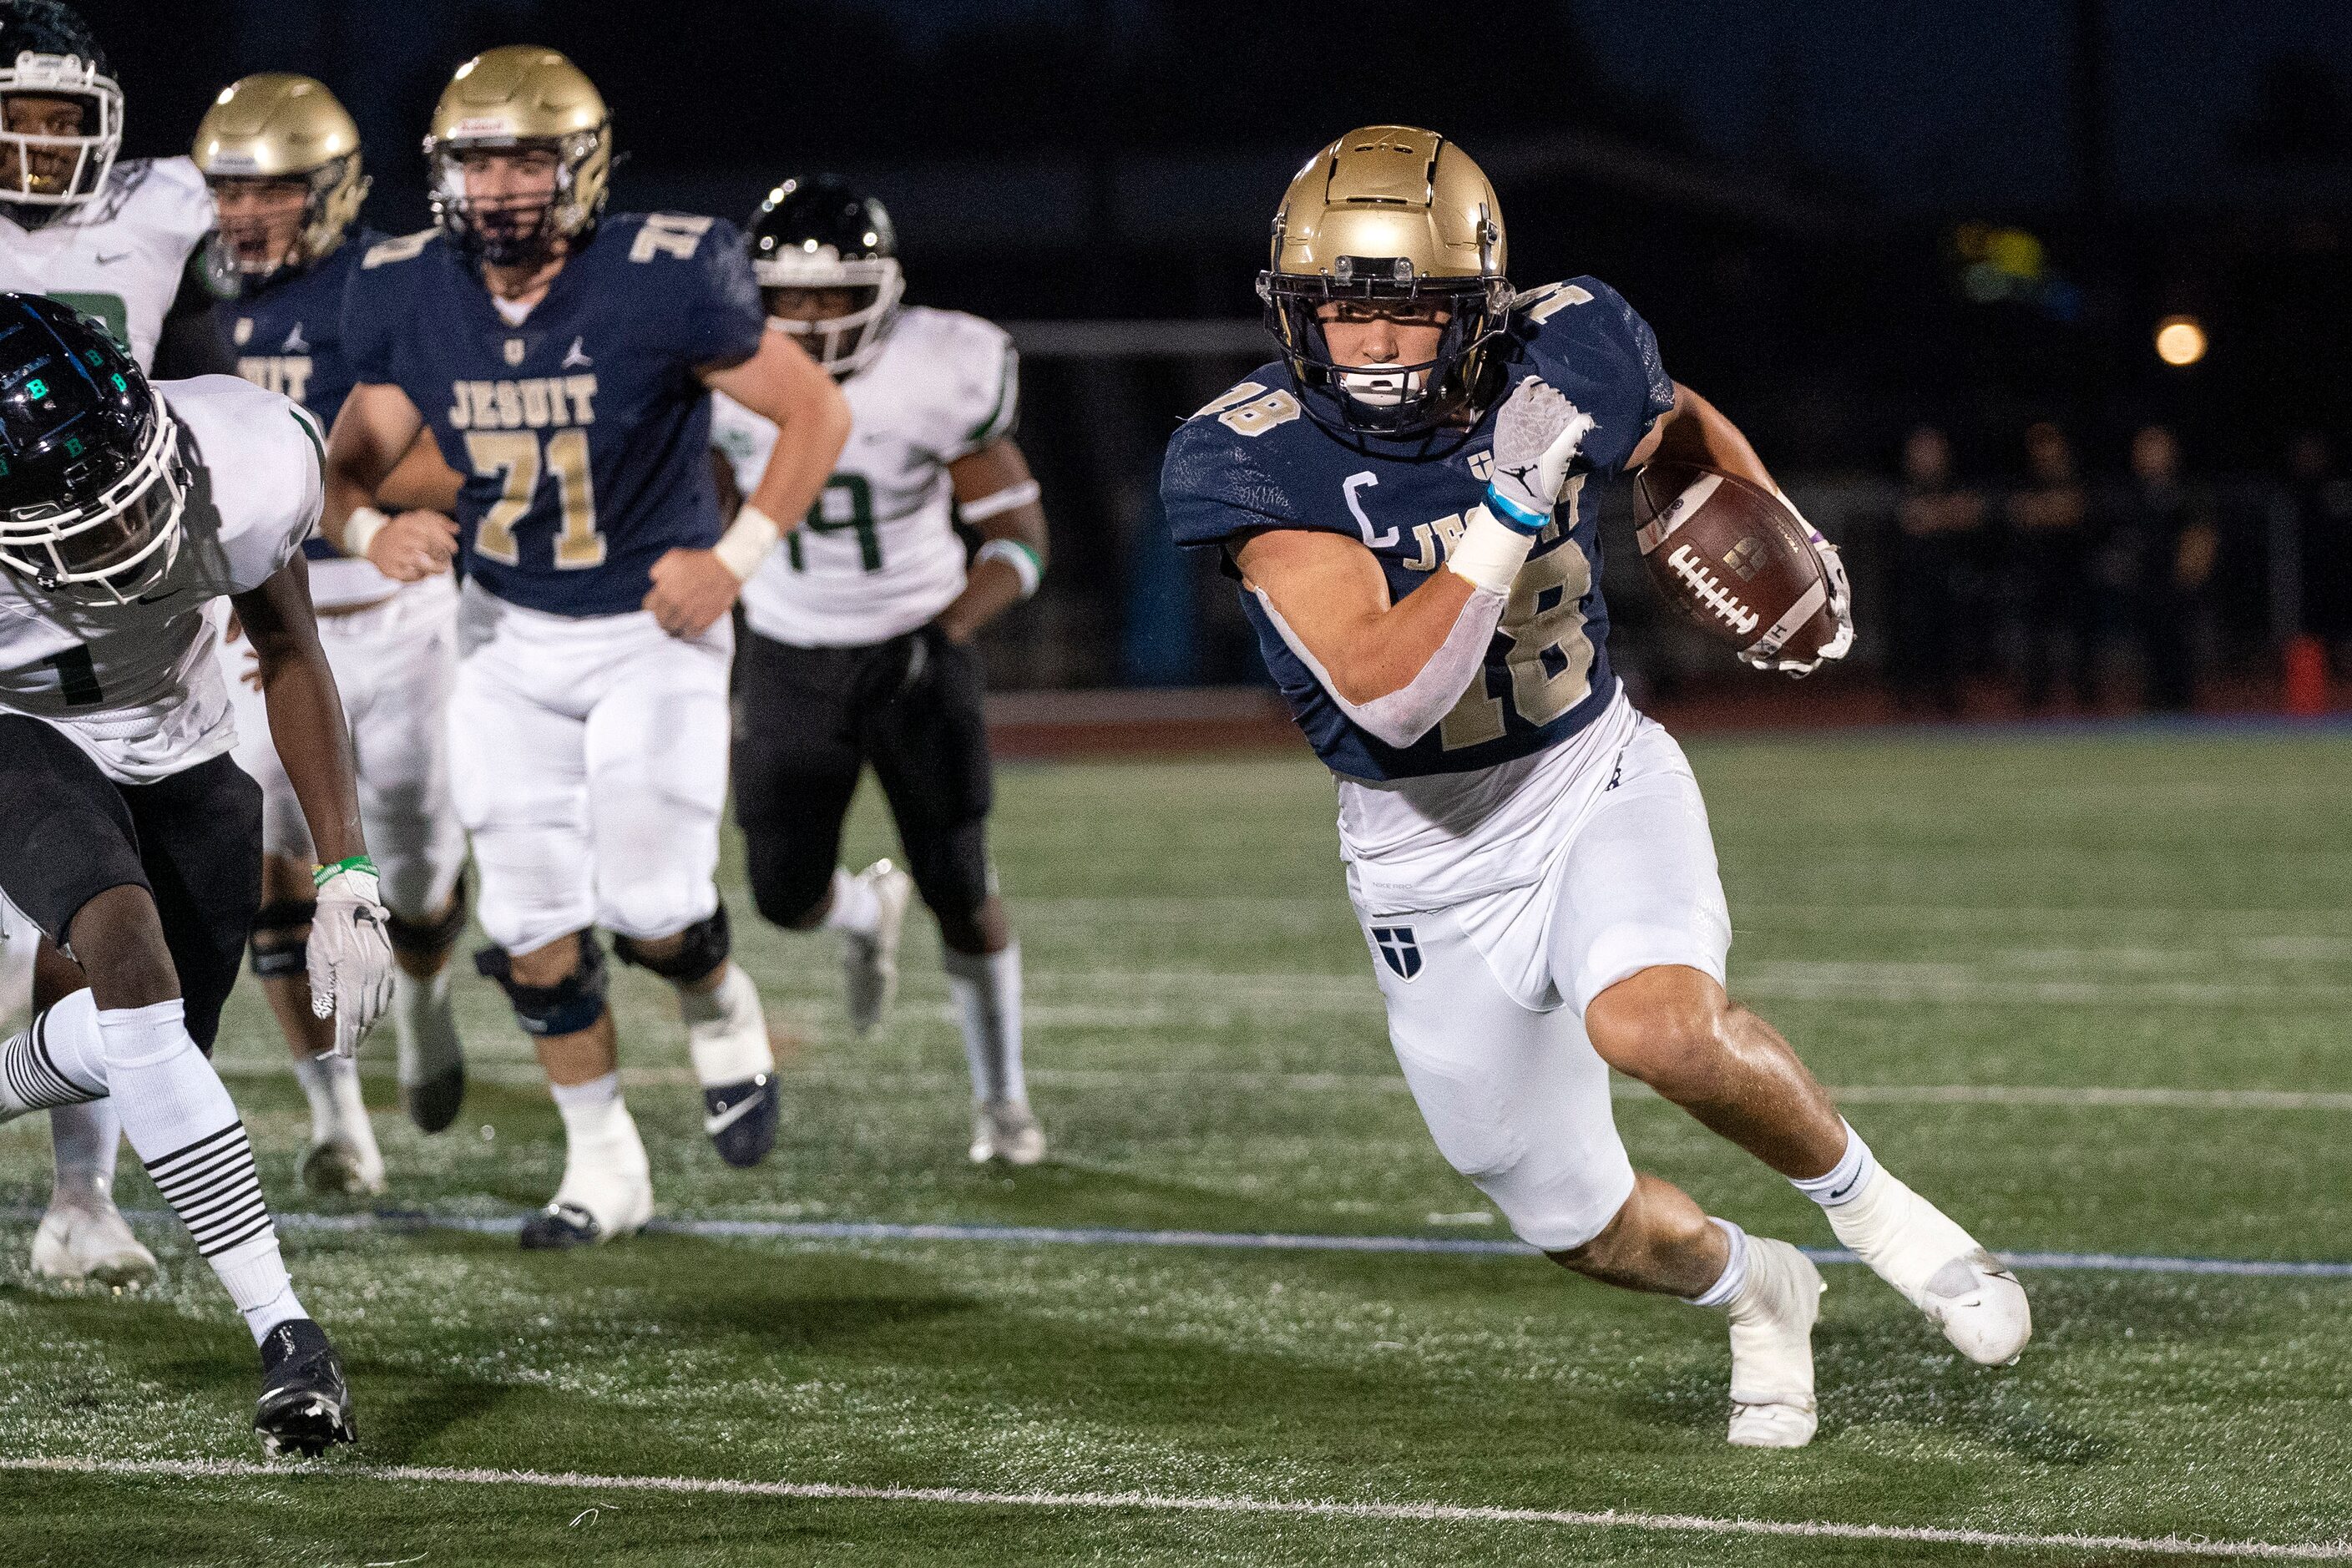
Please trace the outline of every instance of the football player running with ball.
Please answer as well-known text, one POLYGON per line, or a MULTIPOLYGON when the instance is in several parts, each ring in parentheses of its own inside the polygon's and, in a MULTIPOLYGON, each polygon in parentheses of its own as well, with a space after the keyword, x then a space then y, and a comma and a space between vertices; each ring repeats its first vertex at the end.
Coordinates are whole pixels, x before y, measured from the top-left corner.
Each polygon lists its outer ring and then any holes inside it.
POLYGON ((1675 742, 1632 708, 1608 666, 1594 510, 1580 502, 1584 484, 1665 456, 1772 485, 1751 448, 1721 413, 1664 374, 1650 329, 1612 289, 1590 278, 1515 295, 1493 188, 1462 149, 1425 131, 1383 125, 1353 132, 1318 153, 1286 191, 1260 289, 1282 357, 1192 416, 1171 442, 1161 487, 1176 538, 1222 553, 1294 716, 1339 780, 1340 844, 1403 1074, 1443 1154, 1495 1202, 1521 1238, 1590 1278, 1725 1310, 1730 1319, 1732 1443, 1784 1448, 1806 1444, 1816 1426, 1811 1342, 1822 1279, 1797 1248, 1709 1216, 1675 1186, 1633 1170, 1612 1122, 1608 1068, 1640 1079, 1812 1196, 1841 1239, 1979 1363, 2012 1361, 2031 1334, 2027 1299, 2012 1275, 1964 1230, 1881 1165, 1782 1038, 1724 991, 1730 926, 1699 789, 1675 742))
MULTIPOLYGON (((1047 534, 1037 487, 1012 435, 1017 401, 1015 355, 1003 331, 969 314, 902 305, 903 282, 887 212, 835 176, 779 184, 751 222, 751 262, 773 327, 795 337, 841 384, 854 415, 854 438, 805 522, 744 586, 749 637, 739 657, 733 790, 754 900, 764 917, 795 930, 832 927, 842 931, 850 1025, 861 1036, 876 1026, 896 988, 899 932, 911 883, 935 915, 971 1072, 975 1108, 970 1159, 1034 1165, 1045 1156, 1045 1139, 1028 1102, 1022 1062, 1020 955, 991 870, 984 837, 993 786, 984 724, 982 672, 970 642, 992 617, 1037 589, 1047 534), (897 821, 908 872, 881 861, 854 876, 837 863, 843 821, 870 761, 897 821), (969 569, 957 518, 983 536, 969 569)), ((714 399, 714 437, 742 489, 755 486, 777 436, 770 422, 725 396, 714 399)))
POLYGON ((755 984, 729 958, 728 919, 714 880, 726 784, 732 606, 743 582, 816 498, 846 436, 850 416, 834 383, 785 334, 767 331, 740 236, 724 221, 670 214, 603 216, 614 138, 604 102, 586 77, 551 49, 495 48, 462 65, 436 108, 425 148, 438 228, 373 246, 361 258, 346 296, 342 346, 356 382, 331 434, 326 532, 401 582, 445 572, 463 550, 459 672, 450 711, 453 793, 479 873, 478 918, 493 942, 476 964, 504 987, 547 1072, 567 1135, 567 1162, 555 1198, 524 1226, 524 1247, 566 1247, 614 1239, 642 1227, 653 1207, 646 1153, 620 1093, 598 925, 614 932, 615 953, 674 986, 715 1145, 730 1164, 754 1165, 772 1147, 778 1115, 773 1061, 755 984), (778 423, 783 434, 731 527, 722 527, 708 452, 710 387, 778 423), (457 522, 426 510, 385 517, 370 500, 425 427, 464 480, 457 522))
POLYGON ((110 1100, 136 1153, 243 1315, 262 1353, 266 1384, 255 1422, 270 1453, 354 1440, 349 1394, 333 1349, 293 1293, 237 1111, 207 1058, 261 894, 261 792, 228 754, 237 738, 208 612, 215 598, 230 598, 257 653, 268 726, 324 863, 312 874, 317 904, 308 957, 314 1004, 333 1014, 333 1047, 347 1058, 389 999, 393 957, 364 840, 345 721, 310 609, 301 548, 322 503, 322 438, 308 416, 286 399, 229 376, 207 376, 152 388, 101 322, 46 298, 0 294, 0 885, 88 980, 0 1046, 0 1121, 65 1104, 110 1100))
MULTIPOLYGON (((313 537, 303 545, 321 636, 352 730, 363 813, 398 962, 393 1007, 403 1100, 420 1129, 437 1132, 455 1118, 464 1096, 463 1058, 450 1002, 448 959, 466 916, 458 887, 467 848, 449 798, 446 711, 456 672, 456 589, 446 574, 404 584, 313 537)), ((368 188, 356 125, 325 86, 307 77, 268 73, 242 79, 220 93, 197 129, 194 154, 219 208, 214 267, 237 291, 216 308, 246 379, 297 400, 330 429, 352 381, 340 346, 344 289, 361 257, 379 237, 352 230, 368 188)), ((383 1163, 363 1105, 355 1061, 332 1052, 331 1033, 311 1009, 305 950, 313 906, 306 868, 313 856, 298 802, 261 722, 253 646, 232 627, 223 647, 239 717, 238 763, 264 786, 265 893, 250 958, 288 1041, 311 1110, 312 1132, 299 1168, 306 1186, 331 1193, 372 1194, 383 1190, 383 1163)), ((436 509, 454 508, 457 480, 422 438, 391 487, 411 473, 436 509)))
MULTIPOLYGON (((173 378, 234 371, 234 360, 220 338, 200 262, 214 209, 200 175, 186 158, 120 160, 125 98, 102 49, 83 19, 59 0, 0 0, 0 289, 48 295, 100 319, 142 369, 173 378)), ((131 1288, 152 1278, 156 1261, 122 1220, 111 1196, 121 1132, 110 1100, 59 1108, 50 1118, 57 1173, 50 1205, 34 1237, 30 1267, 45 1279, 131 1288)), ((0 1029, 30 1005, 37 931, 0 897, 0 1029)))

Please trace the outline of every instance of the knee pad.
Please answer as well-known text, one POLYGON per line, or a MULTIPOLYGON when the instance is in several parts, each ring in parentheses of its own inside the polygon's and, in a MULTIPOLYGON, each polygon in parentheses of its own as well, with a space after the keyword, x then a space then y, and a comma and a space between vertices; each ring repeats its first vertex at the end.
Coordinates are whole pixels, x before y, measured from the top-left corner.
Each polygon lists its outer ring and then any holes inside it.
POLYGON ((396 955, 436 959, 454 944, 467 919, 468 871, 461 869, 449 895, 446 912, 436 920, 422 922, 408 921, 396 912, 389 912, 387 927, 389 941, 396 955))
POLYGON ((265 904, 257 913, 251 927, 250 967, 253 973, 260 979, 301 978, 307 975, 307 930, 316 914, 316 902, 310 900, 277 900, 265 904))
POLYGON ((644 968, 663 978, 674 981, 692 981, 707 975, 729 957, 731 946, 728 912, 722 899, 710 915, 685 929, 677 952, 667 958, 656 959, 646 956, 642 943, 624 934, 614 938, 614 955, 624 963, 644 968))
POLYGON ((602 948, 592 931, 579 932, 580 961, 574 971, 551 986, 525 985, 513 977, 510 953, 494 945, 478 950, 473 957, 478 973, 499 984, 507 994, 523 1031, 534 1037, 566 1035, 591 1028, 604 1014, 607 976, 602 948))

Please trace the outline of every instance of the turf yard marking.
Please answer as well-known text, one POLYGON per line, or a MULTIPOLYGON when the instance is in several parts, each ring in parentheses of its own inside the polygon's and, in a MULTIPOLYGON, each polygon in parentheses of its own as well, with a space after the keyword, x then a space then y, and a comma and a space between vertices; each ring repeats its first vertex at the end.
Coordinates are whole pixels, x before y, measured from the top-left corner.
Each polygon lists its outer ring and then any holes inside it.
POLYGON ((424 1485, 511 1486, 559 1490, 639 1492, 801 1500, 866 1501, 994 1508, 1214 1513, 1481 1524, 1512 1524, 1674 1534, 1798 1538, 2144 1555, 2304 1561, 2352 1561, 2352 1542, 2288 1543, 2163 1537, 2105 1536, 1625 1512, 1528 1509, 1417 1502, 1347 1502, 1127 1492, 995 1492, 966 1489, 879 1487, 838 1484, 327 1462, 314 1466, 268 1465, 252 1461, 116 1460, 95 1458, 0 1458, 0 1471, 194 1479, 263 1479, 281 1484, 293 1475, 424 1485))
MULTIPOLYGON (((1842 1103, 1927 1106, 1964 1104, 2021 1107, 2352 1111, 2352 1091, 2044 1085, 1853 1085, 1830 1090, 1842 1103)), ((1344 1092, 1403 1095, 1410 1092, 1404 1079, 1392 1074, 1324 1072, 1290 1073, 1213 1068, 1152 1070, 1040 1068, 1029 1069, 1029 1081, 1054 1087, 1117 1090, 1160 1084, 1218 1085, 1239 1091, 1344 1092)), ((970 1080, 961 1073, 821 1067, 786 1067, 782 1083, 922 1090, 966 1090, 970 1080)), ((467 1073, 476 1081, 523 1088, 540 1088, 545 1077, 534 1062, 467 1059, 467 1073)), ((700 1082, 689 1068, 624 1067, 620 1079, 628 1087, 695 1088, 700 1082)), ((257 1058, 215 1060, 215 1070, 224 1078, 266 1080, 284 1078, 289 1070, 281 1060, 257 1058)), ((1620 1080, 1612 1085, 1614 1099, 1653 1100, 1658 1096, 1641 1084, 1620 1080)))
MULTIPOLYGON (((830 1242, 940 1242, 1029 1246, 1052 1245, 1281 1251, 1533 1257, 1538 1250, 1517 1240, 1429 1236, 1213 1232, 1201 1230, 940 1223, 656 1218, 646 1228, 651 1232, 704 1238, 830 1242)), ((2221 1277, 2352 1279, 2352 1262, 2242 1259, 2047 1251, 2003 1251, 2000 1256, 2015 1268, 2029 1270, 2102 1271, 2221 1277)), ((324 1233, 449 1231, 509 1236, 520 1231, 522 1216, 444 1215, 420 1211, 381 1210, 341 1215, 284 1211, 274 1216, 283 1231, 324 1233)), ((1844 1248, 1800 1248, 1817 1263, 1857 1264, 1861 1258, 1844 1248)), ((0 1219, 31 1224, 42 1211, 22 1206, 0 1210, 0 1219)), ((173 1217, 163 1211, 131 1210, 129 1216, 161 1226, 173 1217)))

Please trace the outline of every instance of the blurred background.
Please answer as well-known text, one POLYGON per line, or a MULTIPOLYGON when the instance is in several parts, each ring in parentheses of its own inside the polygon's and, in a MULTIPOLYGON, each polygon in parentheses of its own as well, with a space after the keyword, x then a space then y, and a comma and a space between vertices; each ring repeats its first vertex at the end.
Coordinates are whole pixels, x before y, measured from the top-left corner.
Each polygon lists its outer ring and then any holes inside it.
POLYGON ((1590 271, 1615 284, 1656 327, 1670 371, 1727 409, 1853 566, 1861 639, 1847 667, 1797 686, 1752 675, 1674 624, 1640 578, 1622 494, 1603 497, 1617 659, 1638 700, 1685 722, 1869 722, 1890 717, 2178 710, 2323 712, 2352 689, 2352 6, 2300 0, 1999 0, 1858 7, 1825 0, 1490 0, 1477 6, 1217 5, 1203 0, 805 0, 646 5, 570 0, 89 0, 127 93, 130 153, 181 153, 211 93, 244 72, 287 68, 327 80, 362 123, 375 185, 367 221, 395 233, 424 225, 422 127, 454 65, 482 47, 530 40, 565 49, 603 88, 624 153, 614 205, 743 216, 782 174, 833 169, 865 184, 897 217, 912 300, 982 312, 1011 329, 1025 355, 1022 440, 1044 483, 1055 550, 1044 593, 992 632, 988 657, 1001 691, 1050 693, 1176 689, 1164 696, 1040 697, 1025 711, 1256 725, 1264 675, 1226 584, 1167 542, 1155 500, 1160 451, 1177 421, 1267 357, 1251 287, 1286 179, 1320 142, 1362 121, 1420 122, 1462 141, 1497 183, 1520 286, 1590 271))

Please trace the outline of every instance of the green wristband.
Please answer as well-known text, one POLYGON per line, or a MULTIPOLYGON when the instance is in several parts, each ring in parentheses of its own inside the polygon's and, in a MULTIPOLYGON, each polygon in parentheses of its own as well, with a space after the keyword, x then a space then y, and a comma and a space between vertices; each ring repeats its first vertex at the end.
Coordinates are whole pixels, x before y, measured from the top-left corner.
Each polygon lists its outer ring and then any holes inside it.
POLYGON ((376 868, 369 856, 361 854, 349 857, 330 865, 320 865, 314 869, 314 887, 321 887, 335 875, 347 870, 363 870, 372 875, 376 874, 376 868))

